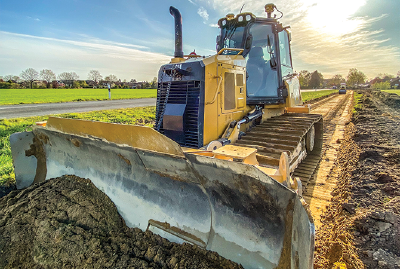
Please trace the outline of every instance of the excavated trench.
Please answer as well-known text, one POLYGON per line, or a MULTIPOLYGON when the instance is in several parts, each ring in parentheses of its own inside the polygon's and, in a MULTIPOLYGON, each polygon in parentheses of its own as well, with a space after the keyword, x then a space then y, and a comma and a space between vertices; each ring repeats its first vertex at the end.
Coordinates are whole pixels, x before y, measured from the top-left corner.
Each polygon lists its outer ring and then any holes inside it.
MULTIPOLYGON (((335 95, 312 104, 312 113, 322 114, 324 118, 324 144, 321 161, 317 170, 304 191, 304 197, 310 206, 316 225, 315 268, 400 268, 400 173, 400 100, 398 96, 363 91, 362 106, 352 118, 352 95, 349 91, 347 95, 335 95)), ((189 244, 175 244, 149 232, 143 232, 138 229, 127 228, 112 202, 88 180, 70 176, 66 176, 35 185, 21 191, 13 191, 0 200, 0 268, 206 268, 241 268, 241 266, 223 258, 214 252, 210 252, 189 244)))

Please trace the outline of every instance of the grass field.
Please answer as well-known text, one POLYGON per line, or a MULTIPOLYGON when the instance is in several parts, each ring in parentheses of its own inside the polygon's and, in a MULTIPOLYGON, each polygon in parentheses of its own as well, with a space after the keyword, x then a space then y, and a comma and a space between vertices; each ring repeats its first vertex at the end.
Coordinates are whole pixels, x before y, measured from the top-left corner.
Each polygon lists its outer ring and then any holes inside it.
POLYGON ((322 90, 324 91, 320 91, 302 92, 301 94, 303 102, 307 102, 307 101, 318 98, 323 96, 328 95, 332 93, 338 92, 338 90, 322 90))
POLYGON ((400 95, 400 89, 396 89, 398 90, 382 90, 385 92, 392 93, 396 93, 394 94, 400 95))
MULTIPOLYGON (((13 133, 26 131, 25 129, 33 125, 38 121, 44 121, 48 119, 47 115, 42 117, 34 117, 6 120, 0 120, 0 186, 9 184, 14 182, 15 180, 14 172, 12 164, 11 150, 9 140, 9 136, 13 133)), ((155 107, 147 107, 143 108, 137 108, 113 110, 109 110, 83 113, 75 113, 56 115, 55 116, 66 118, 82 119, 106 122, 130 124, 134 124, 145 125, 150 127, 154 125, 155 117, 155 107)))
MULTIPOLYGON (((108 89, 98 89, 84 88, 82 89, 0 89, 1 96, 0 101, 0 105, 24 104, 35 103, 52 103, 76 101, 82 101, 105 100, 109 99, 108 93, 108 89)), ((157 89, 111 89, 111 96, 113 100, 122 99, 149 98, 155 98, 157 94, 157 89)))
MULTIPOLYGON (((39 103, 54 103, 76 101, 83 101, 104 100, 108 100, 108 89, 88 89, 83 89, 0 89, 1 94, 0 105, 24 104, 39 103)), ((157 94, 157 89, 111 89, 112 100, 123 99, 148 98, 155 98, 157 94)), ((325 91, 305 92, 301 93, 303 102, 336 92, 338 90, 323 90, 325 91)))

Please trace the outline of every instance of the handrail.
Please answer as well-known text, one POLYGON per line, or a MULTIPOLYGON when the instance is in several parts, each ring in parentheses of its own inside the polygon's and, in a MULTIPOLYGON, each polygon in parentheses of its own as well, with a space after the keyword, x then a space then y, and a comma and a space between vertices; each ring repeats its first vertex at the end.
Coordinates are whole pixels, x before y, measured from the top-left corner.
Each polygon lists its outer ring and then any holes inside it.
POLYGON ((214 103, 219 92, 220 87, 222 82, 222 75, 214 78, 220 78, 220 80, 217 87, 214 97, 212 101, 208 101, 207 100, 206 105, 211 104, 213 104, 214 103))
POLYGON ((217 55, 221 55, 225 50, 234 51, 239 51, 239 53, 235 55, 241 55, 243 53, 244 49, 230 48, 222 48, 217 54, 217 55))

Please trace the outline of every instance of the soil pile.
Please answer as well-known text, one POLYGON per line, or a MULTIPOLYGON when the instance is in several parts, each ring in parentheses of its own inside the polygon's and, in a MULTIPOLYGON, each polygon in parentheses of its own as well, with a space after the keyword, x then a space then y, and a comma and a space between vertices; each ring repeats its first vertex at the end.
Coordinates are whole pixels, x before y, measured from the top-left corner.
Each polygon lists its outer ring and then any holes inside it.
POLYGON ((351 211, 354 221, 354 233, 356 245, 359 249, 360 257, 368 268, 400 268, 400 97, 380 92, 363 92, 362 107, 354 121, 357 127, 354 139, 361 151, 357 165, 352 177, 352 185, 351 211))
POLYGON ((143 233, 140 229, 128 228, 118 213, 116 207, 108 197, 94 186, 91 181, 73 176, 62 176, 30 187, 21 191, 14 191, 0 199, 0 268, 175 268, 242 268, 242 267, 220 256, 216 253, 204 250, 190 244, 181 244, 172 243, 148 231, 143 233))

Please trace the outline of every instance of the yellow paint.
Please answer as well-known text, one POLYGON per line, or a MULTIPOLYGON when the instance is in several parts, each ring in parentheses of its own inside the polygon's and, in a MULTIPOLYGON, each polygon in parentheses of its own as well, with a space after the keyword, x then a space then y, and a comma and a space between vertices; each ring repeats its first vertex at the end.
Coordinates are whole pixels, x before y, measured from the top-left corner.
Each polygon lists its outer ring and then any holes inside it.
POLYGON ((292 77, 288 79, 283 80, 288 91, 288 96, 286 99, 286 105, 287 107, 291 107, 298 106, 303 104, 301 97, 300 90, 300 86, 299 81, 297 77, 292 77))
POLYGON ((83 136, 91 136, 101 138, 114 143, 127 145, 135 148, 169 154, 184 157, 183 151, 177 143, 149 127, 109 123, 72 119, 49 117, 46 128, 53 130, 57 130, 65 133, 83 136))
POLYGON ((251 155, 256 153, 257 151, 257 149, 253 148, 243 147, 232 145, 227 145, 213 151, 214 154, 232 157, 232 158, 239 159, 243 160, 247 158, 251 155))
POLYGON ((171 58, 170 64, 171 63, 180 63, 185 61, 185 59, 184 58, 174 57, 176 58, 171 58))
POLYGON ((286 110, 286 112, 291 113, 310 113, 311 109, 311 106, 309 105, 306 105, 302 106, 288 107, 284 110, 286 110))
POLYGON ((246 106, 246 90, 245 92, 246 82, 245 80, 246 76, 244 66, 236 65, 239 63, 244 63, 244 58, 240 55, 214 55, 203 60, 205 67, 205 97, 204 120, 203 145, 206 145, 212 141, 221 137, 233 119, 237 121, 243 118, 253 108, 246 106), (232 101, 228 109, 226 109, 226 99, 232 101), (231 86, 230 89, 226 89, 227 84, 231 86))
POLYGON ((284 114, 285 106, 283 105, 269 105, 271 106, 267 106, 267 108, 264 108, 263 111, 264 112, 262 118, 262 122, 266 121, 267 119, 272 117, 277 116, 284 114))
POLYGON ((341 262, 335 262, 332 268, 335 269, 347 269, 347 267, 345 263, 341 262))

